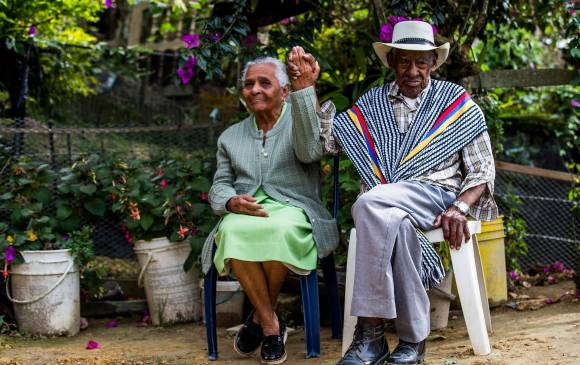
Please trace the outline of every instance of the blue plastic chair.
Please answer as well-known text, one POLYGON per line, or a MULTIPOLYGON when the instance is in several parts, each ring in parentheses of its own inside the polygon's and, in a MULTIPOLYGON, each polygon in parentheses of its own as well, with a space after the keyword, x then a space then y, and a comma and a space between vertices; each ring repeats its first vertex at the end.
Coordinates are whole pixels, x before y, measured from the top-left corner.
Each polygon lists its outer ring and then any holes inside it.
MULTIPOLYGON (((301 277, 300 281, 306 345, 306 358, 320 357, 320 319, 317 270, 313 270, 309 275, 301 277)), ((204 292, 206 331, 208 347, 208 359, 215 362, 218 358, 216 320, 216 286, 218 273, 214 265, 204 278, 204 292)), ((342 339, 342 311, 339 298, 334 256, 332 254, 320 260, 320 264, 323 272, 326 285, 332 325, 332 339, 342 339)), ((333 192, 334 196, 333 217, 338 218, 338 160, 336 156, 333 163, 334 185, 333 192)), ((214 245, 212 254, 215 254, 216 246, 214 245)))

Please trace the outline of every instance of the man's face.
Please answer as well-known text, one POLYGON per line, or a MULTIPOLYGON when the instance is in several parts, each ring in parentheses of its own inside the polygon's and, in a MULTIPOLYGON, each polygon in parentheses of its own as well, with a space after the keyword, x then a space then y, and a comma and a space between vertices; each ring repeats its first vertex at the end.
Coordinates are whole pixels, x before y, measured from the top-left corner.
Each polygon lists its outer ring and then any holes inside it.
POLYGON ((398 49, 394 49, 387 55, 389 63, 395 72, 396 78, 396 82, 405 97, 416 98, 427 85, 430 73, 434 69, 436 62, 436 54, 432 51, 411 51, 398 49))
POLYGON ((246 73, 246 77, 243 83, 243 96, 249 108, 253 113, 266 112, 279 109, 288 93, 288 87, 282 88, 278 80, 275 75, 276 70, 276 66, 272 64, 267 63, 250 66, 246 73))

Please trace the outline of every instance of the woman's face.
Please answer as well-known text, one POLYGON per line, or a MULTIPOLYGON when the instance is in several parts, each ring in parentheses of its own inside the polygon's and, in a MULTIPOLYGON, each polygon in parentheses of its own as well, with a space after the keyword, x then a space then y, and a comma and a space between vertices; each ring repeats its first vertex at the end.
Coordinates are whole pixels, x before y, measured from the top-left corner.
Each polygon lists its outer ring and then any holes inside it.
POLYGON ((250 66, 246 73, 246 77, 243 83, 243 96, 251 112, 254 113, 267 112, 280 109, 282 104, 288 93, 288 87, 281 87, 279 82, 275 75, 276 69, 275 64, 259 64, 250 66))

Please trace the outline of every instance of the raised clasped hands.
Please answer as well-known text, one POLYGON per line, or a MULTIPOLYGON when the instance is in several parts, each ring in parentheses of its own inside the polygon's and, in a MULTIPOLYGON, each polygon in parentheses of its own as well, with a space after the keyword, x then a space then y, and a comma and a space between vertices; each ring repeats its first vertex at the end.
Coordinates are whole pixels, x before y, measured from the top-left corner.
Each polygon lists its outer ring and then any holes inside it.
POLYGON ((226 205, 226 209, 230 212, 239 214, 243 214, 262 217, 268 217, 268 213, 264 210, 262 205, 256 203, 256 198, 248 195, 238 195, 233 197, 228 201, 226 205))
POLYGON ((317 61, 310 53, 306 53, 303 48, 299 46, 294 46, 288 56, 288 73, 293 90, 297 91, 315 85, 320 73, 320 68, 317 61))

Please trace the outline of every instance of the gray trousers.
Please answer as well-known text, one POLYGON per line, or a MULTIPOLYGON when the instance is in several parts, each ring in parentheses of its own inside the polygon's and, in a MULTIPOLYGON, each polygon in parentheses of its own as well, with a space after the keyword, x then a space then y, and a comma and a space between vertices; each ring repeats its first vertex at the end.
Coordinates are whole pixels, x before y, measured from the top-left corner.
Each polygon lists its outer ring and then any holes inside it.
POLYGON ((354 288, 351 309, 351 316, 394 319, 400 339, 410 342, 419 342, 426 338, 430 331, 429 301, 421 280, 421 250, 415 227, 425 230, 432 229, 435 218, 453 202, 457 195, 438 187, 426 183, 406 181, 390 184, 379 185, 360 196, 352 207, 352 213, 356 228, 356 263, 354 288))

